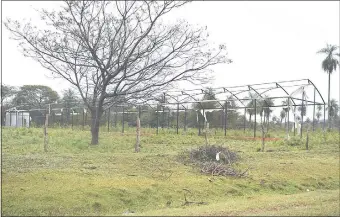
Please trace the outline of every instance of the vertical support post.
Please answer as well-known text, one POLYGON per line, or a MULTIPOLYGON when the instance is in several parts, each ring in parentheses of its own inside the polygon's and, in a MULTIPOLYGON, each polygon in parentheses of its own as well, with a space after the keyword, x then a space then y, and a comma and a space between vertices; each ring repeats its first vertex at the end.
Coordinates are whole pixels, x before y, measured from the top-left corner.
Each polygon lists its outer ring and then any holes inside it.
POLYGON ((226 101, 224 109, 224 136, 226 136, 227 128, 227 108, 228 102, 226 101))
POLYGON ((290 100, 288 97, 288 101, 287 106, 288 104, 287 111, 287 117, 288 115, 287 122, 287 135, 289 135, 290 125, 290 100))
POLYGON ((254 115, 254 139, 256 136, 256 131, 257 123, 256 119, 257 115, 257 101, 255 98, 255 100, 254 103, 255 101, 254 106, 255 107, 254 110, 255 110, 254 115))
POLYGON ((162 130, 164 128, 165 118, 164 110, 164 106, 162 106, 162 125, 161 123, 162 130))
POLYGON ((167 121, 168 126, 168 130, 170 126, 170 107, 168 110, 168 121, 167 119, 168 123, 167 121))
POLYGON ((124 133, 124 105, 122 108, 122 133, 124 133))
POLYGON ((30 112, 28 110, 28 125, 30 129, 30 120, 31 116, 30 118, 30 112))
POLYGON ((184 114, 184 130, 186 133, 187 129, 187 111, 185 107, 184 114))
POLYGON ((325 116, 326 112, 325 105, 324 103, 324 113, 323 118, 324 116, 323 127, 323 132, 325 129, 325 116))
POLYGON ((61 114, 60 125, 62 128, 63 124, 63 109, 61 109, 61 114))
POLYGON ((24 127, 24 112, 23 111, 21 112, 22 116, 21 119, 22 117, 21 127, 24 127))
POLYGON ((246 124, 246 108, 244 108, 244 132, 245 134, 246 124))
POLYGON ((136 138, 135 151, 137 154, 140 150, 140 117, 138 114, 136 124, 136 135, 137 133, 136 138))
POLYGON ((197 115, 197 119, 198 129, 198 134, 200 137, 201 133, 200 123, 200 119, 199 116, 200 118, 198 111, 196 111, 197 115))
POLYGON ((82 119, 83 117, 82 126, 82 130, 84 130, 85 122, 85 108, 83 108, 83 112, 82 119))
POLYGON ((159 107, 157 104, 156 108, 157 120, 157 135, 159 132, 159 128, 158 130, 159 126, 159 107))
POLYGON ((313 121, 312 126, 313 124, 312 128, 313 126, 313 133, 315 130, 315 104, 316 90, 314 86, 314 94, 313 109, 313 121))
POLYGON ((304 92, 302 93, 302 97, 301 106, 302 104, 301 109, 301 121, 300 134, 300 138, 302 138, 303 126, 303 110, 305 109, 304 106, 304 100, 303 102, 304 96, 304 92))
POLYGON ((107 129, 109 133, 110 130, 110 108, 109 106, 108 112, 108 116, 107 125, 107 129))
POLYGON ((16 129, 18 126, 18 112, 16 110, 16 129))
POLYGON ((12 115, 11 116, 12 112, 10 110, 9 113, 10 119, 9 117, 10 121, 10 128, 12 125, 12 117, 11 119, 12 115))
POLYGON ((47 152, 48 138, 48 134, 47 130, 48 126, 48 116, 49 116, 46 111, 45 116, 46 114, 45 122, 43 130, 44 134, 44 151, 47 152))
POLYGON ((118 116, 117 109, 115 112, 115 127, 117 127, 118 116))
POLYGON ((74 113, 72 108, 72 116, 71 121, 72 129, 73 131, 73 125, 74 121, 73 123, 74 117, 74 113))
POLYGON ((178 135, 179 130, 178 132, 179 124, 179 103, 177 103, 177 114, 176 127, 176 132, 178 135))

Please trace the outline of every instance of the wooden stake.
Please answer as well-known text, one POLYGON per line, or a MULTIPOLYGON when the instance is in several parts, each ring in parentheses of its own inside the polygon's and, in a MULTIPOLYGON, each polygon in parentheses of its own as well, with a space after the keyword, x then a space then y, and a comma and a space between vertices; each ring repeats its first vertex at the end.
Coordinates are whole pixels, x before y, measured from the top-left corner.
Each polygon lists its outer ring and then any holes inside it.
POLYGON ((45 123, 43 130, 44 134, 44 151, 47 152, 48 138, 48 134, 47 130, 48 126, 48 120, 49 114, 46 114, 45 123))
POLYGON ((137 117, 136 132, 137 136, 136 137, 135 152, 137 152, 137 154, 140 150, 140 119, 141 118, 137 117))

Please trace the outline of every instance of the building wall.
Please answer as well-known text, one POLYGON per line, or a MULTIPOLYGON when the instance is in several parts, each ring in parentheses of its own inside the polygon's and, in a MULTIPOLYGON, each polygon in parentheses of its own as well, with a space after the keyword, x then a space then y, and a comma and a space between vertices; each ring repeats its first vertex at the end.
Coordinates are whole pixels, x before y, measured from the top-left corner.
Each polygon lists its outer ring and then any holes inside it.
POLYGON ((30 119, 29 114, 28 112, 17 112, 14 111, 10 112, 6 112, 5 125, 5 126, 16 127, 29 127, 29 122, 30 124, 29 117, 30 119))

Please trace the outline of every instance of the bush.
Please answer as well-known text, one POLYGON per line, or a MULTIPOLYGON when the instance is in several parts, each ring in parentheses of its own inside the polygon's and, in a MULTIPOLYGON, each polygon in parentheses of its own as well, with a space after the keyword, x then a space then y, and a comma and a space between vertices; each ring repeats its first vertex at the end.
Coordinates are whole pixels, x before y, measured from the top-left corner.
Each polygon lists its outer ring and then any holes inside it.
POLYGON ((285 139, 285 144, 289 145, 290 146, 300 146, 304 144, 303 140, 297 137, 293 137, 289 139, 285 139))

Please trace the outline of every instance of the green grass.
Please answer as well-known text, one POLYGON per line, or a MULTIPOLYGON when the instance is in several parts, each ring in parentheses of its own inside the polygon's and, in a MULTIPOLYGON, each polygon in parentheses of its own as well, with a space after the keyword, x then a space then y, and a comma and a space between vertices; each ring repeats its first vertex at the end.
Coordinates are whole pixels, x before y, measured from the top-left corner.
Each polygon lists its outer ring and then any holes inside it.
MULTIPOLYGON (((212 134, 209 138, 211 144, 223 145, 238 153, 241 159, 235 166, 241 169, 250 168, 246 178, 224 177, 213 177, 201 174, 198 169, 180 163, 177 159, 179 154, 184 151, 204 144, 204 136, 197 136, 197 130, 192 129, 184 135, 182 130, 178 136, 174 131, 160 130, 159 135, 150 135, 156 129, 143 129, 142 133, 148 133, 141 137, 141 153, 134 153, 135 129, 127 128, 124 136, 117 131, 108 133, 104 127, 100 133, 100 145, 90 146, 90 132, 86 131, 66 129, 49 129, 49 145, 47 154, 43 150, 43 131, 39 128, 2 129, 2 215, 50 215, 122 215, 126 212, 134 212, 129 215, 308 215, 339 215, 339 134, 335 131, 324 134, 320 131, 310 133, 310 150, 305 150, 304 141, 298 146, 291 146, 283 140, 266 142, 266 152, 258 152, 261 141, 233 139, 227 138, 234 136, 243 136, 243 131, 228 131, 228 137, 224 139, 222 130, 212 134), (185 189, 191 191, 186 195, 188 201, 206 202, 206 205, 191 204, 183 207, 185 189)), ((284 138, 284 132, 275 131, 275 136, 284 138)))

